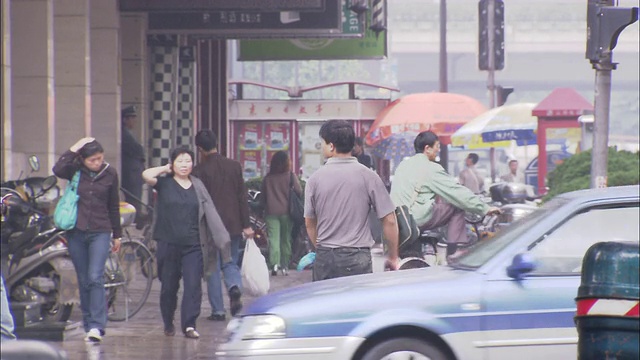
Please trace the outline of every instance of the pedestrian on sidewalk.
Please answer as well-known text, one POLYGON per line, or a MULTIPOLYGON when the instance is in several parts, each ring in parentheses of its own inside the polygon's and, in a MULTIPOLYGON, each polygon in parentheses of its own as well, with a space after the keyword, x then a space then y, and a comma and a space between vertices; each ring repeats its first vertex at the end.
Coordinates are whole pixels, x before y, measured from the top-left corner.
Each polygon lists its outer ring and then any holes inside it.
POLYGON ((397 269, 398 257, 398 232, 393 203, 381 179, 377 174, 361 164, 351 153, 355 140, 354 129, 346 120, 331 120, 323 123, 319 134, 322 139, 322 153, 329 160, 310 177, 305 188, 305 222, 309 238, 316 248, 316 256, 313 268, 313 281, 368 273, 372 272, 371 248, 374 243, 369 224, 369 211, 372 207, 383 224, 383 232, 388 244, 388 266, 393 270, 397 269))
POLYGON ((289 189, 293 187, 294 191, 298 196, 302 196, 302 189, 299 181, 291 170, 291 163, 287 152, 283 151, 277 151, 272 157, 269 169, 269 173, 264 177, 261 187, 263 206, 265 210, 265 219, 267 227, 269 243, 269 262, 271 269, 271 273, 274 277, 280 272, 285 275, 287 274, 289 265, 291 258, 291 237, 293 222, 289 214, 289 197, 290 193, 289 189))
MULTIPOLYGON (((201 310, 202 286, 201 279, 216 270, 219 257, 226 263, 232 263, 229 234, 225 228, 212 200, 202 181, 191 175, 194 161, 194 153, 184 146, 171 151, 170 164, 146 169, 143 173, 143 178, 147 184, 154 187, 158 193, 156 225, 153 233, 158 243, 159 276, 161 281, 160 304, 165 336, 175 336, 174 316, 177 306, 177 294, 182 277, 184 289, 181 307, 181 329, 186 337, 196 339, 200 336, 196 329, 196 322, 201 310)), ((235 271, 240 272, 236 266, 235 271)))
POLYGON ((61 155, 53 168, 53 173, 63 179, 72 180, 77 172, 80 172, 77 188, 77 220, 74 228, 66 232, 69 253, 77 275, 84 328, 86 334, 85 341, 100 342, 105 334, 107 319, 107 308, 104 281, 105 264, 110 252, 118 252, 120 247, 122 232, 119 209, 119 181, 116 169, 104 161, 104 150, 101 144, 92 137, 86 137, 79 140, 61 155))
POLYGON ((479 160, 478 154, 474 153, 470 153, 465 160, 465 169, 462 170, 459 175, 459 180, 460 184, 468 188, 475 194, 479 194, 483 192, 484 188, 484 180, 477 170, 476 165, 479 160))
MULTIPOLYGON (((201 180, 209 193, 226 229, 230 235, 230 249, 233 262, 238 266, 239 246, 243 236, 250 238, 254 237, 254 232, 250 225, 247 192, 242 174, 242 168, 239 162, 222 156, 218 151, 218 140, 216 135, 212 130, 200 130, 196 135, 195 142, 201 154, 201 161, 194 167, 193 174, 201 180)), ((207 319, 214 321, 226 321, 226 313, 223 300, 221 275, 222 273, 230 299, 231 313, 233 317, 241 308, 240 296, 242 288, 242 279, 230 264, 223 264, 222 260, 218 259, 218 265, 207 279, 207 290, 212 312, 207 319)))

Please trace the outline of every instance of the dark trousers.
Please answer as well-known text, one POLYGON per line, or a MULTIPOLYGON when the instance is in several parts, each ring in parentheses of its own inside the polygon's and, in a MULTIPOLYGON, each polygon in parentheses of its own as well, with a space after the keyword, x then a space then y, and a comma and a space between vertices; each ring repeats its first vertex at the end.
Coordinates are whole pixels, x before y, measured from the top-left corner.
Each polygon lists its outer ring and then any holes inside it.
POLYGON ((465 214, 464 210, 460 209, 449 203, 442 201, 444 202, 435 202, 431 218, 423 226, 419 227, 421 231, 434 229, 442 226, 447 225, 447 236, 446 240, 448 244, 465 244, 469 242, 466 230, 466 225, 464 216, 465 214))
POLYGON ((327 280, 328 279, 361 274, 372 273, 372 261, 370 248, 351 248, 347 247, 333 248, 318 247, 316 250, 316 256, 313 268, 313 281, 327 280))
POLYGON ((159 240, 157 253, 161 283, 160 302, 160 307, 165 329, 172 329, 174 317, 177 306, 177 295, 182 277, 184 288, 181 306, 181 328, 183 333, 187 327, 196 328, 196 321, 200 314, 201 310, 202 293, 203 259, 202 252, 199 244, 191 245, 176 245, 159 240))

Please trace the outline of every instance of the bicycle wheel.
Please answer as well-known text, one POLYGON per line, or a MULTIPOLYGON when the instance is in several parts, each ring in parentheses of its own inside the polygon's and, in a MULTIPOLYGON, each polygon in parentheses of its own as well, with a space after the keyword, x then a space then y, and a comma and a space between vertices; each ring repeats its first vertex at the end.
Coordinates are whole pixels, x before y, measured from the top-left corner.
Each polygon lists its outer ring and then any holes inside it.
POLYGON ((125 321, 132 317, 141 310, 150 294, 153 278, 145 275, 153 273, 154 263, 153 256, 144 244, 137 240, 124 240, 118 253, 112 253, 107 260, 105 268, 105 283, 108 317, 109 321, 125 321))

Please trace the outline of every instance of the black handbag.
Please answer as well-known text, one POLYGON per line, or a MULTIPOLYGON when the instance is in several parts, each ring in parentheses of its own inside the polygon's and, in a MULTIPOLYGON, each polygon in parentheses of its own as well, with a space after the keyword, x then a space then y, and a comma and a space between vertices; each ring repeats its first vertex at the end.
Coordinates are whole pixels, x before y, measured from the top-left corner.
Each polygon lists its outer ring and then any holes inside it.
POLYGON ((406 205, 396 207, 395 212, 399 233, 398 245, 400 247, 411 244, 417 240, 420 234, 420 230, 414 218, 406 205))
POLYGON ((301 199, 295 191, 293 183, 294 179, 293 173, 290 174, 289 199, 289 215, 294 223, 304 223, 304 208, 303 203, 301 199))

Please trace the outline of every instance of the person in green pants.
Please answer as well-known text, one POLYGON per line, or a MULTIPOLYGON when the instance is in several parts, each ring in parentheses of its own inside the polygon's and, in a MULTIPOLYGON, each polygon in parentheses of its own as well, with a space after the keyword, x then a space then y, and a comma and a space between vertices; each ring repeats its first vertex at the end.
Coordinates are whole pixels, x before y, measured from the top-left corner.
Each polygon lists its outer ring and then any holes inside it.
POLYGON ((302 194, 302 189, 298 179, 291 171, 291 164, 288 153, 284 151, 278 151, 273 156, 269 168, 269 173, 263 178, 261 190, 269 241, 269 260, 272 275, 276 276, 279 271, 286 276, 291 254, 291 232, 293 224, 289 214, 289 190, 291 186, 300 197, 302 194))

